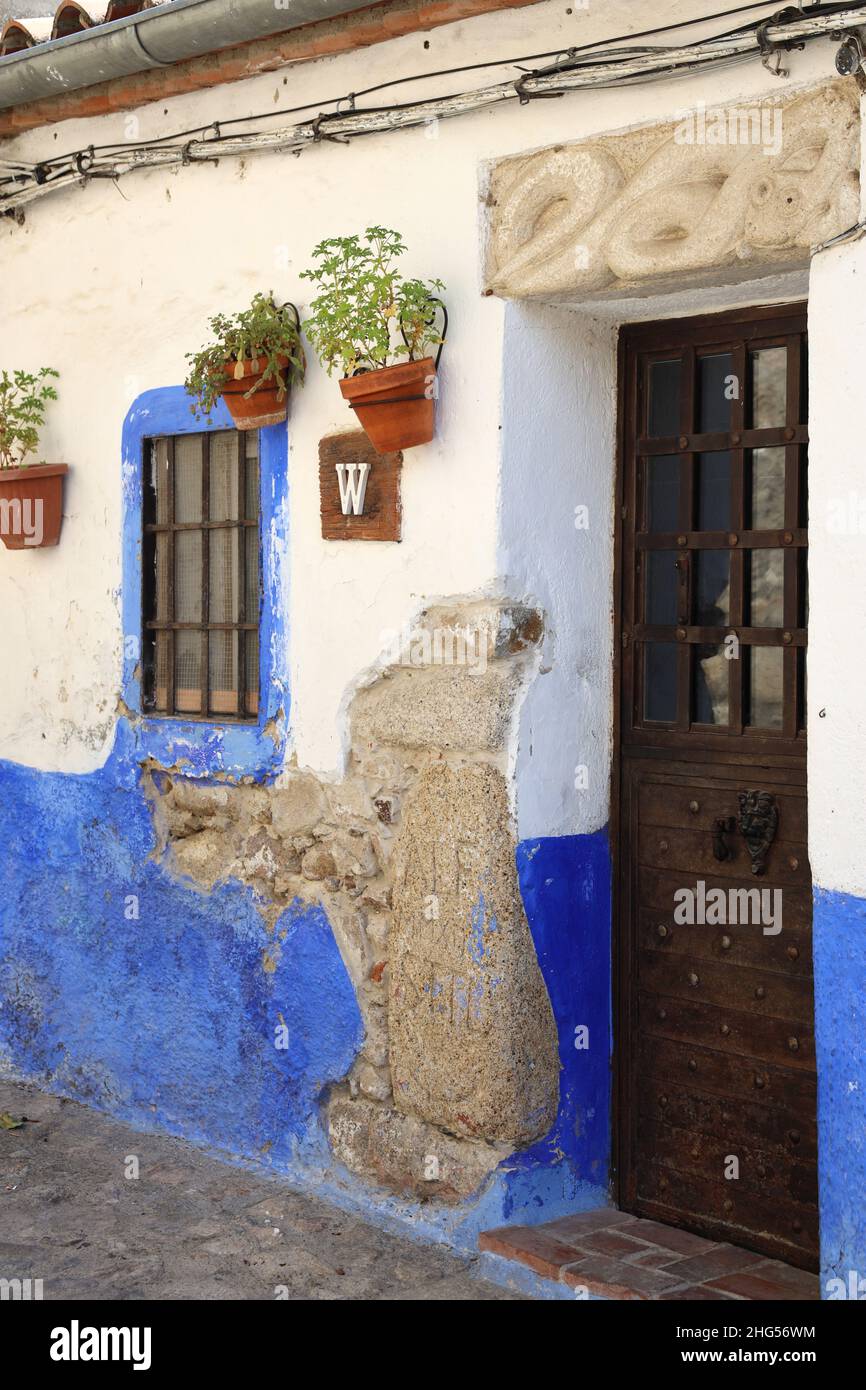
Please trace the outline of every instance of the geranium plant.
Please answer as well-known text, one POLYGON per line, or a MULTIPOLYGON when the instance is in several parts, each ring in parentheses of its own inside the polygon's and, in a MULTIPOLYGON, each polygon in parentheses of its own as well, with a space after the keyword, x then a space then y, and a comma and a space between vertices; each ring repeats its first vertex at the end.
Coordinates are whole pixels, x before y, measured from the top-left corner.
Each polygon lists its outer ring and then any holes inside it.
POLYGON ((303 328, 328 374, 341 370, 340 390, 380 454, 429 442, 433 438, 437 364, 428 354, 444 343, 447 315, 439 294, 445 289, 441 280, 404 279, 395 262, 407 250, 399 232, 373 225, 362 234, 323 240, 313 250, 314 265, 302 273, 317 289, 303 328))
POLYGON ((60 377, 55 369, 44 367, 33 373, 15 369, 11 374, 4 369, 0 373, 0 468, 7 469, 27 466, 25 460, 38 449, 40 431, 44 425, 47 402, 57 400, 57 392, 50 380, 60 377))
POLYGON ((216 314, 208 321, 213 340, 196 353, 187 354, 190 367, 184 386, 192 398, 191 411, 197 417, 210 418, 218 400, 224 396, 239 428, 253 428, 285 418, 288 394, 292 386, 303 384, 305 368, 298 313, 292 304, 277 306, 272 296, 257 292, 248 308, 232 315, 216 314))
POLYGON ((358 371, 383 368, 405 356, 412 360, 424 355, 425 349, 442 343, 442 331, 435 326, 439 294, 445 288, 441 280, 404 280, 394 261, 407 250, 400 233, 375 225, 359 235, 326 239, 313 248, 314 267, 300 273, 302 278, 312 281, 319 291, 310 306, 311 314, 302 327, 330 376, 338 366, 346 377, 358 371))

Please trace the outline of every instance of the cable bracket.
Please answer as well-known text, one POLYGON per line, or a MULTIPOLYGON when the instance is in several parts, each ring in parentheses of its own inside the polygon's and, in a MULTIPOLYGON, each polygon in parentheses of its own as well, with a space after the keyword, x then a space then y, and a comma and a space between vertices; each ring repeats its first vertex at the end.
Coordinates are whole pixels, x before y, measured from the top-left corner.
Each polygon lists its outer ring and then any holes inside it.
POLYGON ((514 88, 521 105, 529 104, 532 100, 558 98, 566 94, 562 91, 527 92, 524 84, 527 80, 542 75, 537 73, 527 72, 513 83, 514 88))
POLYGON ((311 127, 313 134, 313 141, 317 142, 325 140, 348 145, 350 141, 347 137, 327 134, 321 130, 321 123, 329 119, 333 119, 333 113, 320 113, 311 123, 311 127))

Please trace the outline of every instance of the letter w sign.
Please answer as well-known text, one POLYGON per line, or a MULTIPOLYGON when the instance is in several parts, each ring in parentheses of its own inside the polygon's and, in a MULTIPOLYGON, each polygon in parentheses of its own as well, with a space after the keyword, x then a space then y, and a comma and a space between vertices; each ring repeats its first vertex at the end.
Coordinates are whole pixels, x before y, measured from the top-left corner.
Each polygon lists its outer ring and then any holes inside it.
POLYGON ((346 516, 353 515, 358 516, 363 515, 367 483, 370 467, 368 462, 362 463, 337 463, 335 467, 338 480, 342 513, 346 516))

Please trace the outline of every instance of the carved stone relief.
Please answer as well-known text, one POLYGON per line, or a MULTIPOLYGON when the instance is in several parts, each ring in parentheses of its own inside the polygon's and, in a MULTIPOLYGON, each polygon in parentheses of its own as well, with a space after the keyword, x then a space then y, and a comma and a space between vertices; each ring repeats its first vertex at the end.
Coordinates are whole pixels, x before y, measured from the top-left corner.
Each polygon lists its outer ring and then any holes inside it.
POLYGON ((712 110, 704 107, 676 122, 552 147, 492 164, 487 195, 489 214, 486 281, 489 292, 508 297, 558 296, 607 297, 655 282, 663 286, 706 282, 708 272, 726 271, 724 278, 735 279, 808 264, 810 248, 852 225, 859 217, 860 118, 858 89, 852 81, 837 81, 777 102, 712 110))

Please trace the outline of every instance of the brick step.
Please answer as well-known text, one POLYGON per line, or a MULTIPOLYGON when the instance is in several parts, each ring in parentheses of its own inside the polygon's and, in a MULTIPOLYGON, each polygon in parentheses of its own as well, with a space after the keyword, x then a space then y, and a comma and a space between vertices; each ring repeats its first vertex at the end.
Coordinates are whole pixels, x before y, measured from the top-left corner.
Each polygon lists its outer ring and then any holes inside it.
POLYGON ((578 1292, 585 1288, 588 1295, 613 1300, 682 1300, 811 1301, 819 1299, 819 1281, 815 1275, 730 1244, 713 1242, 683 1230, 607 1208, 572 1215, 538 1226, 507 1226, 480 1233, 479 1250, 518 1262, 544 1278, 563 1283, 578 1292))

